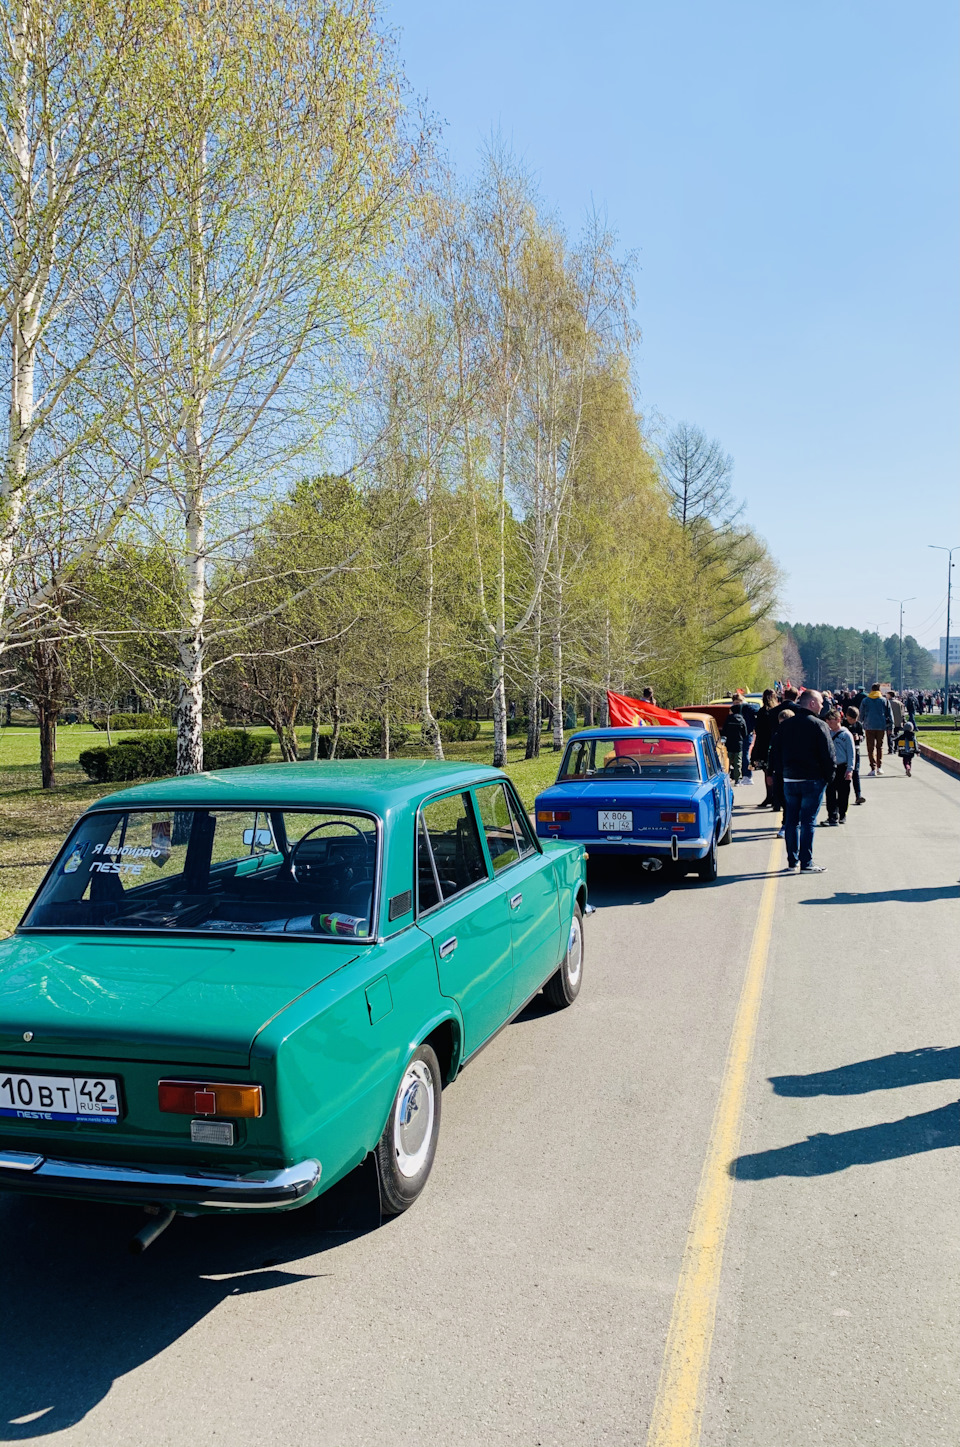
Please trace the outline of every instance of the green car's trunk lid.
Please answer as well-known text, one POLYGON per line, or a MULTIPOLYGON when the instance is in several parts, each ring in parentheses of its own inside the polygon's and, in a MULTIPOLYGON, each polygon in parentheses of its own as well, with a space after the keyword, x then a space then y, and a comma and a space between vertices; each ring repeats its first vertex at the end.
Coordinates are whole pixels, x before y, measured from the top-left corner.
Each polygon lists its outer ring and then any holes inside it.
POLYGON ((6 943, 0 963, 0 1049, 28 1057, 31 1053, 100 1059, 122 1059, 246 1066, 257 1033, 293 1000, 357 957, 347 945, 302 941, 243 940, 229 943, 185 937, 177 940, 40 938, 22 935, 6 943))

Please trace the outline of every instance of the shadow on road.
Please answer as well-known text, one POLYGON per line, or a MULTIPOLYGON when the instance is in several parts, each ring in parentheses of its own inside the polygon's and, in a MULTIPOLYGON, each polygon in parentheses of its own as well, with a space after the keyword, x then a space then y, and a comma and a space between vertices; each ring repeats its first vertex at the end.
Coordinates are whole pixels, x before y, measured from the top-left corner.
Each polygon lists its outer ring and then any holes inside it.
POLYGON ((822 1095, 851 1095, 924 1083, 960 1079, 960 1047, 925 1047, 911 1051, 898 1052, 825 1071, 803 1075, 786 1075, 769 1077, 775 1094, 782 1096, 803 1097, 822 1095))
POLYGON ((739 1180, 762 1180, 785 1176, 808 1177, 836 1173, 851 1166, 877 1163, 928 1151, 960 1146, 960 1101, 946 1106, 899 1120, 841 1132, 835 1135, 818 1134, 791 1145, 739 1157, 729 1165, 729 1173, 739 1180))
POLYGON ((658 871, 642 871, 639 859, 622 860, 614 857, 607 859, 593 859, 588 862, 589 902, 599 909, 607 907, 635 904, 653 904, 683 881, 666 865, 658 871))
MULTIPOLYGON (((290 1213, 177 1219, 143 1257, 129 1256, 126 1243, 147 1218, 136 1209, 0 1194, 0 1299, 4 1304, 0 1324, 0 1441, 20 1441, 49 1435, 76 1424, 102 1400, 116 1380, 163 1352, 230 1296, 298 1287, 304 1281, 335 1274, 335 1248, 362 1234, 380 1219, 336 1186, 326 1198, 290 1213), (331 1230, 345 1201, 349 1210, 359 1209, 353 1229, 331 1230), (285 1263, 310 1258, 321 1268, 310 1272, 283 1269, 285 1263), (315 1259, 326 1252, 330 1270, 315 1259)), ((212 1375, 229 1368, 229 1363, 210 1362, 212 1375)))
POLYGON ((900 902, 925 903, 943 899, 960 899, 960 888, 956 885, 944 885, 907 889, 894 889, 869 892, 837 892, 833 896, 800 900, 803 905, 823 905, 874 904, 882 902, 900 902))

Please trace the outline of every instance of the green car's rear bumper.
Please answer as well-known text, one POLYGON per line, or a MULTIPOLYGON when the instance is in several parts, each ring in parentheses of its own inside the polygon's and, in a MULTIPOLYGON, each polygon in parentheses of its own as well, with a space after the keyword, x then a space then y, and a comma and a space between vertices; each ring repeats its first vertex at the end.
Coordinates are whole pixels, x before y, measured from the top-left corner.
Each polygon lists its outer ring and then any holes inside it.
POLYGON ((320 1183, 321 1164, 312 1158, 289 1167, 243 1175, 211 1171, 86 1162, 55 1159, 31 1152, 0 1150, 0 1189, 22 1190, 32 1194, 94 1199, 119 1203, 155 1204, 180 1209, 258 1210, 283 1208, 306 1200, 320 1183))

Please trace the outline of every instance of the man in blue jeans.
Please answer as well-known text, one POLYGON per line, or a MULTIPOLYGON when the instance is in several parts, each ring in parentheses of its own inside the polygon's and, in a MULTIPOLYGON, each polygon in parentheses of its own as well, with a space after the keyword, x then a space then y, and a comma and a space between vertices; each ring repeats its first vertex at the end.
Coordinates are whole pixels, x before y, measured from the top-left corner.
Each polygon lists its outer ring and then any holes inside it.
POLYGON ((774 773, 782 777, 784 798, 784 836, 787 853, 787 872, 824 872, 823 866, 813 864, 813 844, 816 823, 827 782, 834 777, 837 761, 829 729, 819 716, 823 703, 822 695, 812 690, 804 690, 794 704, 795 716, 782 721, 775 733, 771 750, 771 763, 774 773))

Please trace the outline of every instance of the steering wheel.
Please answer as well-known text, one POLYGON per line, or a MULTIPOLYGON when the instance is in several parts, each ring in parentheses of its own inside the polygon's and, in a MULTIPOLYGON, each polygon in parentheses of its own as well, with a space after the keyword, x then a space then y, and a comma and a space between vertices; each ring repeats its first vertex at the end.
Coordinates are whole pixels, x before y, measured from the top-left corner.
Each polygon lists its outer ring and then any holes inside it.
POLYGON ((290 874, 294 881, 299 882, 297 875, 297 855, 302 846, 309 838, 325 828, 333 826, 346 827, 353 830, 367 846, 368 841, 367 836, 360 827, 345 819, 331 819, 322 822, 308 830, 297 842, 292 848, 287 863, 290 874))
POLYGON ((641 772, 641 767, 636 758, 630 755, 624 755, 616 758, 604 766, 605 770, 617 768, 627 765, 639 776, 641 772))

